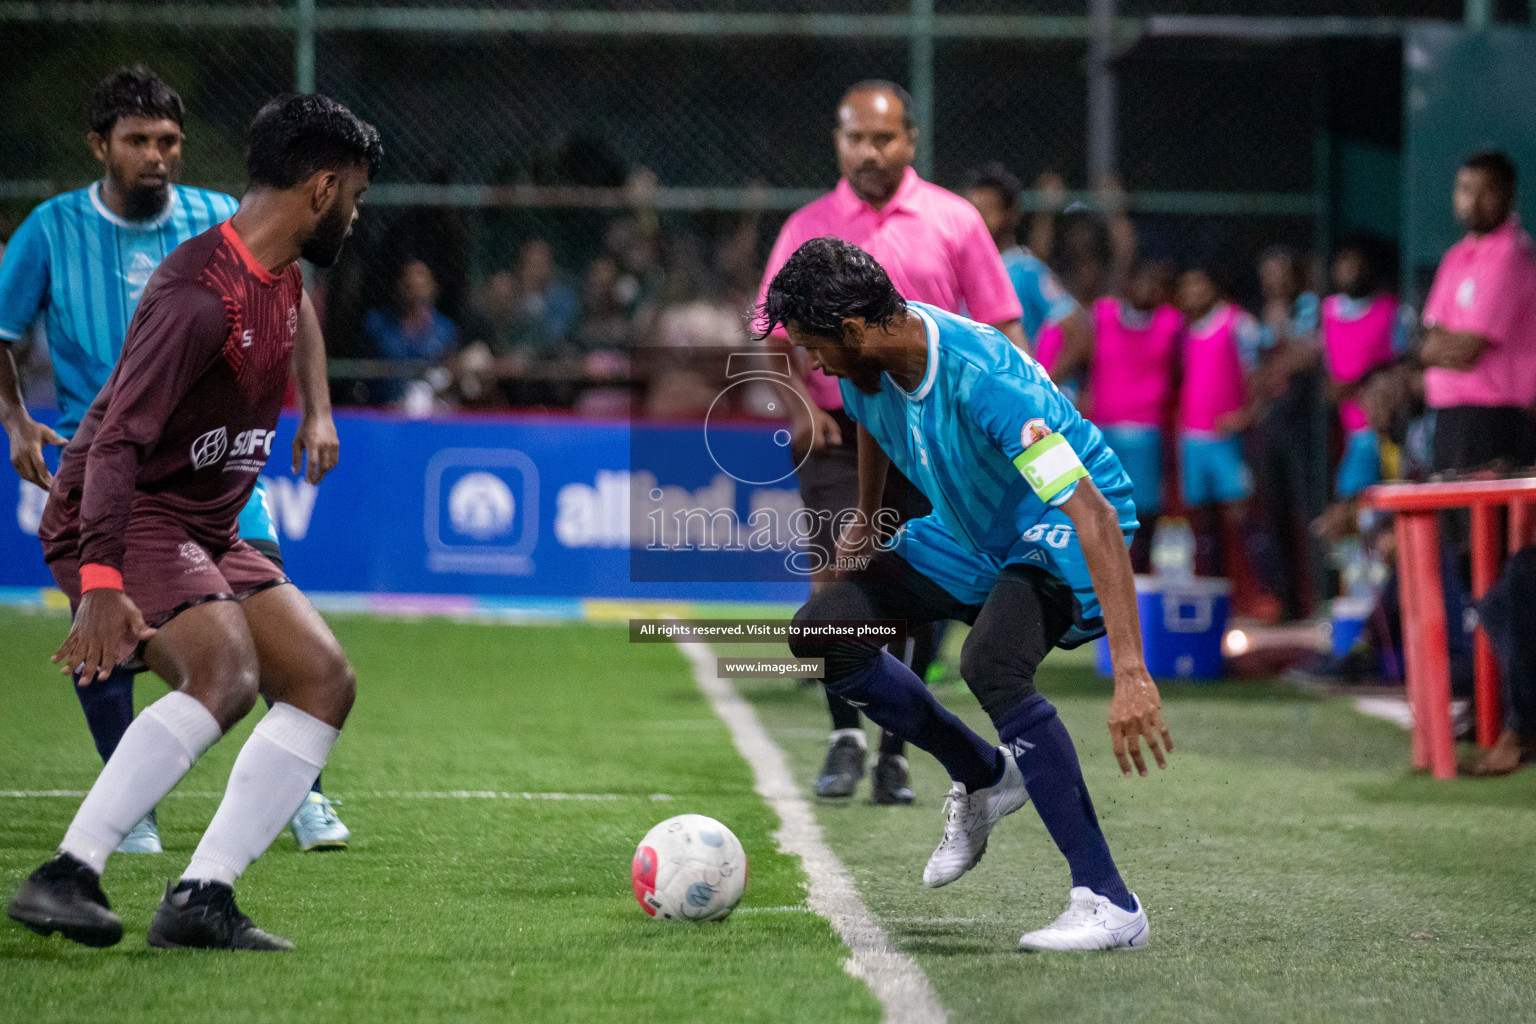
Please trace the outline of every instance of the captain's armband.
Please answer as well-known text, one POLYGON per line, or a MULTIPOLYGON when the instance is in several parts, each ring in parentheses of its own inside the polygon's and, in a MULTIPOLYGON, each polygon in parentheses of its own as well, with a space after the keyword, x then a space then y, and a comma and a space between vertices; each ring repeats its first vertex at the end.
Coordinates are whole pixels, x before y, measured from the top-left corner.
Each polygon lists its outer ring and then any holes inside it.
POLYGON ((1088 477, 1089 473, 1063 435, 1052 432, 1013 459, 1013 463, 1041 500, 1049 504, 1078 480, 1088 477))

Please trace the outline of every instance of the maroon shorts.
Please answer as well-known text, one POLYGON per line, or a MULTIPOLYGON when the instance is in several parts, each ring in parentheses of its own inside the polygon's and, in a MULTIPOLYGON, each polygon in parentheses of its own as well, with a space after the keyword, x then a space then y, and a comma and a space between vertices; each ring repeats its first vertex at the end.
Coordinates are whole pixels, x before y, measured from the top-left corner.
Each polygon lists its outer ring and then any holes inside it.
MULTIPOLYGON (((158 628, 189 607, 214 600, 243 600, 263 590, 289 582, 283 571, 241 539, 222 551, 212 550, 192 539, 181 522, 166 514, 136 513, 129 519, 122 572, 124 591, 142 613, 147 625, 158 628)), ((73 544, 59 546, 44 552, 58 587, 68 596, 72 608, 77 606, 81 597, 78 550, 73 544)))

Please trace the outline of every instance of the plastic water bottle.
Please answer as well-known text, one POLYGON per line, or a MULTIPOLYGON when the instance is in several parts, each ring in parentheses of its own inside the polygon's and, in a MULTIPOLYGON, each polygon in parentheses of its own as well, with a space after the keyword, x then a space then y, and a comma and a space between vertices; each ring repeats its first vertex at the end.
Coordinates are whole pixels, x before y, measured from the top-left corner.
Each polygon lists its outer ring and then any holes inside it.
POLYGON ((1167 517, 1159 520, 1152 543, 1151 558, 1156 576, 1177 579, 1188 579, 1194 576, 1195 551, 1196 543, 1193 531, 1187 520, 1179 517, 1167 517))

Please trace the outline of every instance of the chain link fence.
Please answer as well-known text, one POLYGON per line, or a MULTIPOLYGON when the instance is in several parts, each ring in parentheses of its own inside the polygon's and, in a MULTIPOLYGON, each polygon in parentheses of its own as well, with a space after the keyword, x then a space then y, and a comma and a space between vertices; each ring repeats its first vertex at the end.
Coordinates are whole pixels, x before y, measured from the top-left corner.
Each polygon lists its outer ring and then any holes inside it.
MULTIPOLYGON (((920 18, 906 0, 473 0, 473 10, 397 0, 384 10, 358 0, 317 0, 313 5, 222 0, 214 7, 135 2, 0 5, 0 100, 0 239, 43 197, 87 183, 99 172, 83 142, 82 104, 97 81, 116 66, 142 62, 154 68, 187 99, 186 183, 238 190, 245 127, 256 108, 305 74, 303 31, 313 25, 313 84, 380 127, 389 154, 358 232, 337 269, 314 279, 338 373, 337 400, 374 403, 410 397, 401 382, 376 379, 377 324, 428 296, 455 330, 419 353, 423 368, 449 350, 471 351, 445 395, 464 404, 563 406, 621 400, 599 384, 621 375, 618 353, 635 344, 739 340, 741 313, 752 300, 764 255, 783 217, 837 180, 831 133, 836 100, 850 82, 869 77, 911 80, 915 33, 932 26, 932 177, 954 187, 970 167, 999 159, 1024 181, 1026 207, 1042 199, 1032 186, 1046 172, 1061 176, 1072 199, 1094 206, 1085 160, 1087 17, 1085 0, 936 0, 920 18)), ((1115 59, 1119 171, 1144 247, 1157 256, 1224 259, 1243 269, 1267 243, 1327 244, 1327 148, 1340 73, 1366 54, 1400 78, 1393 38, 1249 42, 1160 34, 1156 16, 1230 14, 1217 0, 1120 0, 1115 59)), ((1250 16, 1460 17, 1461 0, 1255 0, 1242 10, 1250 16)))

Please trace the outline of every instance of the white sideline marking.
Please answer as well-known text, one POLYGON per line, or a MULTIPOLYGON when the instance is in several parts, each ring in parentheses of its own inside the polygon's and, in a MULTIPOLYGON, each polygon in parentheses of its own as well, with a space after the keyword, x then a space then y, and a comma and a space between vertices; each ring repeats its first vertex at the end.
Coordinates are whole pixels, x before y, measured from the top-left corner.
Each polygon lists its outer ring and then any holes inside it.
POLYGON ((928 978, 911 958, 896 950, 885 931, 862 902, 847 871, 822 840, 822 832, 788 768, 783 751, 771 739, 750 705, 738 694, 729 680, 716 679, 716 660, 707 643, 679 643, 679 647, 691 663, 697 683, 730 731, 737 749, 753 770, 756 791, 776 811, 783 825, 775 836, 782 850, 801 859, 809 880, 808 906, 831 923, 850 951, 848 973, 864 980, 883 1005, 886 1024, 932 1024, 949 1020, 928 978))
MULTIPOLYGON (((450 791, 364 791, 341 795, 330 794, 339 802, 352 799, 488 799, 538 801, 588 801, 607 802, 633 800, 648 800, 654 802, 668 802, 675 799, 671 795, 658 793, 645 796, 629 794, 550 793, 454 790, 450 791)), ((0 790, 0 798, 26 799, 49 798, 82 798, 88 794, 86 790, 56 790, 0 790)), ((173 790, 168 796, 173 797, 207 799, 220 799, 225 794, 215 791, 191 791, 173 790)))

